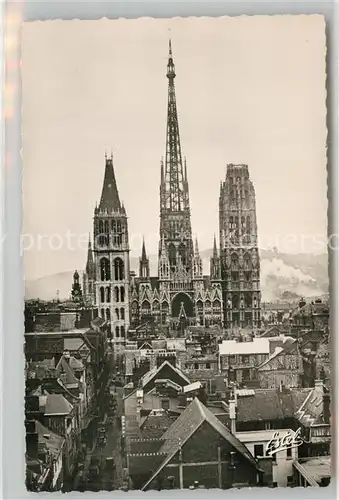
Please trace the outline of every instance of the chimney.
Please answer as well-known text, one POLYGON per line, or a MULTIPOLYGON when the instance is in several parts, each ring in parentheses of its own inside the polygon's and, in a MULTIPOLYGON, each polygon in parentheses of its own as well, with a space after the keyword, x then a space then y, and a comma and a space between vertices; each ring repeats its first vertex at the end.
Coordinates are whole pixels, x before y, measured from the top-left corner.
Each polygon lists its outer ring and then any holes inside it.
POLYGON ((231 432, 234 436, 236 432, 236 402, 234 399, 229 401, 229 414, 231 421, 231 432))
POLYGON ((325 424, 330 424, 330 414, 331 416, 330 409, 330 395, 327 393, 323 395, 323 419, 325 424))
POLYGON ((316 379, 314 383, 315 387, 315 388, 319 388, 320 391, 321 389, 322 393, 324 388, 323 381, 319 379, 318 379, 317 380, 316 379))
POLYGON ((169 402, 169 398, 163 398, 162 397, 161 402, 162 409, 167 410, 169 410, 170 405, 169 402))
POLYGON ((36 426, 35 421, 27 421, 25 422, 26 430, 26 453, 30 459, 34 459, 34 460, 38 458, 38 434, 36 431, 36 426))

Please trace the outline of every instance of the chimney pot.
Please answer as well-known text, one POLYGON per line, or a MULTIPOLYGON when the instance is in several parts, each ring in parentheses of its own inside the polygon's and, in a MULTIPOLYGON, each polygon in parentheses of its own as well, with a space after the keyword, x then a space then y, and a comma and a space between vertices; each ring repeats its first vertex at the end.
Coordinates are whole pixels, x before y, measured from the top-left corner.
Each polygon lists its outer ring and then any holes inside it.
POLYGON ((323 388, 323 381, 319 379, 315 380, 315 387, 323 388))

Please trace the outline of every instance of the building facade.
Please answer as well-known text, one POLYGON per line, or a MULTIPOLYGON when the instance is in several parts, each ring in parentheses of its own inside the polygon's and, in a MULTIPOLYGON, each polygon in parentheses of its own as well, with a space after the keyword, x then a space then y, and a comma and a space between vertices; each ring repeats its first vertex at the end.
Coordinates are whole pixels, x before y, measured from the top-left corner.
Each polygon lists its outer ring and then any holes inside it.
POLYGON ((221 185, 220 198, 220 255, 214 238, 209 277, 203 274, 203 267, 197 239, 193 242, 191 221, 187 164, 182 154, 175 88, 175 68, 170 41, 167 69, 168 89, 167 129, 165 159, 161 162, 160 177, 160 225, 158 255, 158 276, 150 277, 150 267, 144 240, 142 247, 138 276, 129 270, 129 248, 126 210, 120 201, 113 168, 113 158, 106 158, 105 176, 100 203, 94 214, 94 237, 93 250, 89 242, 87 265, 83 278, 84 301, 95 305, 101 317, 111 323, 112 337, 118 341, 124 340, 129 326, 133 329, 150 321, 168 327, 184 330, 189 325, 219 325, 228 328, 249 326, 260 327, 260 272, 254 187, 250 179, 247 165, 228 165, 226 179, 221 185))
POLYGON ((257 225, 255 192, 253 184, 249 176, 248 165, 240 165, 228 164, 227 168, 226 177, 220 188, 219 211, 221 270, 225 327, 230 328, 249 325, 260 327, 260 264, 257 237, 257 225))

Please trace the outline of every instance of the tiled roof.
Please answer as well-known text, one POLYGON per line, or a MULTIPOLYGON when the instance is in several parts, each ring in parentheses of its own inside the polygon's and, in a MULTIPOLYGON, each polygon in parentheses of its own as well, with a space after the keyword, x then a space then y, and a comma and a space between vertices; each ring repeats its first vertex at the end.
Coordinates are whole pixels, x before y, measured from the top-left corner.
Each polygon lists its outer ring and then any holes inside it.
POLYGON ((152 340, 151 343, 151 349, 166 349, 166 340, 152 340))
POLYGON ((309 426, 314 424, 323 423, 322 415, 323 413, 323 400, 324 388, 320 384, 311 389, 308 395, 298 410, 295 414, 295 416, 301 424, 305 426, 309 426))
POLYGON ((71 356, 69 361, 70 367, 74 370, 84 370, 84 365, 82 361, 78 359, 73 356, 71 356))
POLYGON ((185 383, 190 384, 190 380, 186 377, 182 371, 175 367, 167 361, 164 361, 160 367, 155 367, 144 375, 141 380, 141 384, 143 388, 153 380, 156 380, 158 375, 161 371, 166 365, 170 367, 174 372, 182 378, 185 383))
POLYGON ((281 346, 275 348, 275 350, 271 356, 261 364, 258 368, 259 370, 264 367, 274 359, 280 356, 280 355, 289 353, 297 349, 297 340, 292 338, 293 337, 285 337, 283 342, 282 342, 281 346))
MULTIPOLYGON (((144 395, 143 405, 143 409, 146 410, 158 409, 162 408, 162 398, 155 393, 151 392, 149 393, 144 395)), ((167 399, 169 406, 169 410, 176 411, 178 408, 179 402, 177 398, 169 398, 167 399)))
POLYGON ((62 382, 67 385, 70 384, 78 384, 79 382, 65 356, 62 356, 59 361, 59 362, 56 367, 56 371, 58 376, 61 377, 62 382))
POLYGON ((165 440, 154 438, 141 438, 139 439, 128 439, 126 445, 127 443, 127 452, 130 454, 151 453, 155 453, 159 451, 165 440))
POLYGON ((301 459, 298 460, 299 467, 297 467, 300 472, 308 479, 308 478, 314 481, 319 484, 323 478, 327 478, 331 477, 331 456, 319 456, 321 457, 316 457, 301 459))
POLYGON ((272 325, 274 326, 271 326, 260 335, 260 338, 265 337, 271 337, 276 335, 279 336, 283 333, 281 331, 276 325, 272 325))
POLYGON ((301 315, 309 316, 310 315, 317 315, 317 314, 321 315, 325 315, 329 314, 329 306, 327 302, 315 302, 313 303, 308 303, 301 307, 296 308, 292 313, 292 317, 295 317, 301 315))
POLYGON ((71 351, 76 351, 80 350, 83 346, 86 347, 87 347, 85 343, 83 338, 80 336, 77 338, 64 338, 64 350, 71 351))
POLYGON ((38 439, 39 443, 44 443, 56 459, 59 455, 61 450, 64 442, 64 439, 51 431, 51 430, 45 427, 38 421, 36 421, 36 431, 38 434, 38 439))
POLYGON ((170 416, 168 412, 164 411, 162 415, 155 415, 151 413, 147 416, 145 420, 141 426, 142 436, 149 438, 160 438, 174 422, 174 418, 170 416))
POLYGON ((72 411, 73 407, 62 394, 47 394, 46 399, 44 415, 68 415, 72 411))
POLYGON ((244 444, 239 441, 220 421, 211 411, 202 404, 197 397, 192 402, 175 421, 162 437, 165 441, 158 452, 167 456, 158 469, 147 482, 141 490, 147 489, 147 487, 160 471, 182 447, 205 421, 212 427, 240 453, 258 469, 259 467, 256 461, 244 444))
POLYGON ((186 339, 184 338, 180 338, 174 339, 176 338, 172 339, 167 339, 166 342, 167 349, 174 349, 177 351, 186 351, 186 344, 185 346, 186 339))
POLYGON ((305 400, 312 389, 291 389, 280 391, 277 389, 255 389, 254 394, 246 396, 237 396, 237 420, 241 422, 266 421, 287 418, 292 418, 305 400))

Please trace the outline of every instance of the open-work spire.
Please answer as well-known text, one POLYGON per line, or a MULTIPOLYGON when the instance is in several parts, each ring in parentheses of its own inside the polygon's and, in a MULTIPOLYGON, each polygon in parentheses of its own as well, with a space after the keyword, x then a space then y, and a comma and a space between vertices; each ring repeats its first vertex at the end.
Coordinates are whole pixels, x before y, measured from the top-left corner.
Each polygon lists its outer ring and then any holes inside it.
POLYGON ((165 193, 164 208, 173 212, 178 212, 182 211, 186 208, 185 199, 185 181, 182 160, 178 119, 175 90, 174 80, 176 76, 172 50, 171 39, 169 42, 169 53, 167 69, 168 87, 168 101, 167 124, 166 150, 165 167, 165 193))

